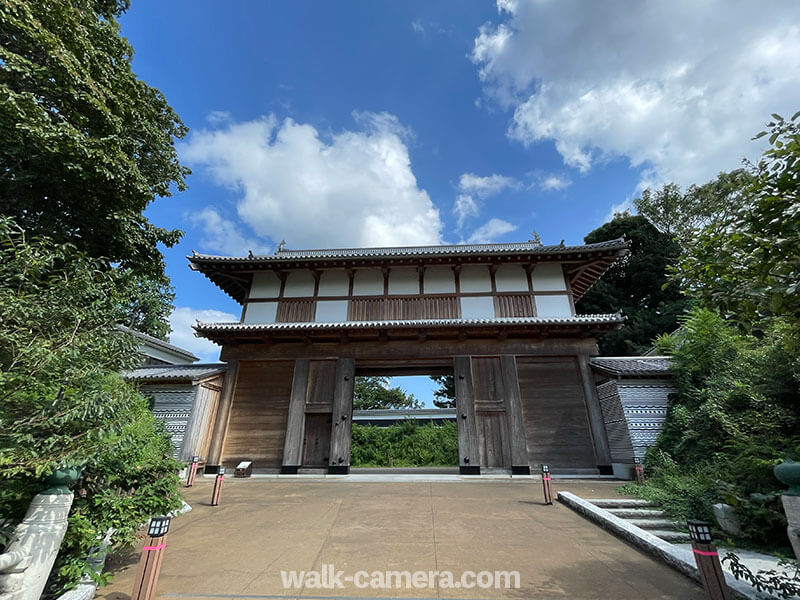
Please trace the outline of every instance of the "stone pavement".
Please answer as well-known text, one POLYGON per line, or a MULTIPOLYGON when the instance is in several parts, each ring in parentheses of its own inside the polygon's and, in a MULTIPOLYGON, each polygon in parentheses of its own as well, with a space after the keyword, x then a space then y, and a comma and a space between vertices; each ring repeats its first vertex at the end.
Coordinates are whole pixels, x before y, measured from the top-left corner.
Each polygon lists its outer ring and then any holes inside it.
MULTIPOLYGON (((687 600, 704 598, 702 590, 690 580, 655 561, 561 505, 543 506, 539 480, 389 483, 226 478, 220 507, 209 507, 212 479, 201 478, 184 495, 194 510, 172 521, 157 592, 162 599, 323 598, 561 598, 584 599, 680 598, 687 600), (280 570, 318 570, 329 564, 351 576, 359 571, 452 571, 457 581, 465 571, 520 571, 520 589, 447 588, 441 585, 430 588, 360 589, 350 582, 343 589, 285 588, 282 582, 280 570)), ((109 565, 115 574, 113 584, 98 590, 97 597, 106 600, 129 600, 139 551, 115 557, 109 565)), ((554 480, 555 491, 567 490, 586 498, 613 497, 617 482, 600 481, 554 480)))

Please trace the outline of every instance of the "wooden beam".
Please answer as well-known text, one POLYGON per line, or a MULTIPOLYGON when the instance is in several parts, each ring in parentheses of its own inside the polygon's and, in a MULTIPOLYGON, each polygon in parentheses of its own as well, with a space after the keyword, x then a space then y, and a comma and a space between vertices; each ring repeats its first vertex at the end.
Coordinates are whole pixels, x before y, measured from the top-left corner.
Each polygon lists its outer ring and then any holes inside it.
POLYGON ((310 361, 306 359, 297 359, 295 363, 288 412, 281 473, 296 473, 302 463, 302 457, 305 420, 305 409, 310 361))
POLYGON ((524 427, 521 398, 517 370, 516 357, 512 355, 501 355, 500 359, 508 428, 510 438, 512 474, 530 474, 527 444, 524 427))
POLYGON ((582 381, 587 412, 597 464, 601 474, 611 474, 612 470, 611 463, 611 456, 609 443, 596 386, 586 355, 578 355, 577 359, 582 381))
POLYGON ((228 367, 224 379, 211 438, 208 455, 205 463, 209 466, 219 466, 230 417, 232 404, 239 370, 239 362, 236 358, 227 360, 228 367))
POLYGON ((352 437, 352 419, 355 372, 355 360, 350 358, 341 358, 336 360, 336 369, 333 400, 331 441, 329 457, 329 472, 341 474, 349 472, 352 437))
POLYGON ((459 466, 462 474, 480 474, 480 458, 478 445, 475 410, 474 405, 474 393, 471 358, 470 356, 459 356, 454 358, 454 377, 456 400, 456 411, 459 453, 459 466))

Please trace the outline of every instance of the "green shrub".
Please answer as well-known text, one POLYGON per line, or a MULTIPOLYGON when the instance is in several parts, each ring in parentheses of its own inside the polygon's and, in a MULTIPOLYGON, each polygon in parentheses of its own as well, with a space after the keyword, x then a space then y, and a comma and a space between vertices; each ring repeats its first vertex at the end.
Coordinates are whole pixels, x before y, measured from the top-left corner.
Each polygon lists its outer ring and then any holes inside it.
POLYGON ((430 423, 420 425, 411 419, 386 427, 353 424, 351 463, 354 467, 370 466, 375 467, 458 466, 458 445, 456 424, 452 422, 437 425, 430 423))

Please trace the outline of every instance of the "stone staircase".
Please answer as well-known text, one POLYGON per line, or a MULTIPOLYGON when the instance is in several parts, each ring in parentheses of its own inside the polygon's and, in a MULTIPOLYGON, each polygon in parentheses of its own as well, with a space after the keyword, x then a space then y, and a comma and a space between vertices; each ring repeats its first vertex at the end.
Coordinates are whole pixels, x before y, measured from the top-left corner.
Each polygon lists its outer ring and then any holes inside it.
POLYGON ((632 525, 636 526, 670 543, 689 542, 689 534, 683 530, 682 525, 672 520, 655 504, 645 500, 635 499, 584 499, 600 508, 606 510, 617 517, 623 519, 632 525))

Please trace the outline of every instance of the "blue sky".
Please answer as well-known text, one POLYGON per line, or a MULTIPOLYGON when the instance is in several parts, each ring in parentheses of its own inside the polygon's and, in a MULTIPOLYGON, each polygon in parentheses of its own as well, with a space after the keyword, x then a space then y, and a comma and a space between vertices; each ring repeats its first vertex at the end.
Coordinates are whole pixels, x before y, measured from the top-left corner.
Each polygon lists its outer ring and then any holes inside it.
POLYGON ((185 257, 192 250, 222 254, 270 253, 283 238, 288 248, 526 240, 535 228, 545 243, 578 243, 617 208, 626 208, 642 188, 663 182, 702 183, 720 171, 736 168, 743 157, 758 158, 761 148, 749 139, 775 111, 791 114, 800 107, 800 2, 770 2, 770 6, 742 1, 609 2, 526 0, 470 1, 232 2, 135 0, 120 24, 135 49, 134 70, 142 79, 161 90, 192 132, 178 147, 182 160, 192 168, 188 191, 154 202, 147 214, 157 225, 185 230, 183 242, 164 252, 177 295, 171 340, 210 360, 216 358, 216 348, 191 336, 192 321, 238 319, 239 307, 200 275, 189 272, 185 257))

